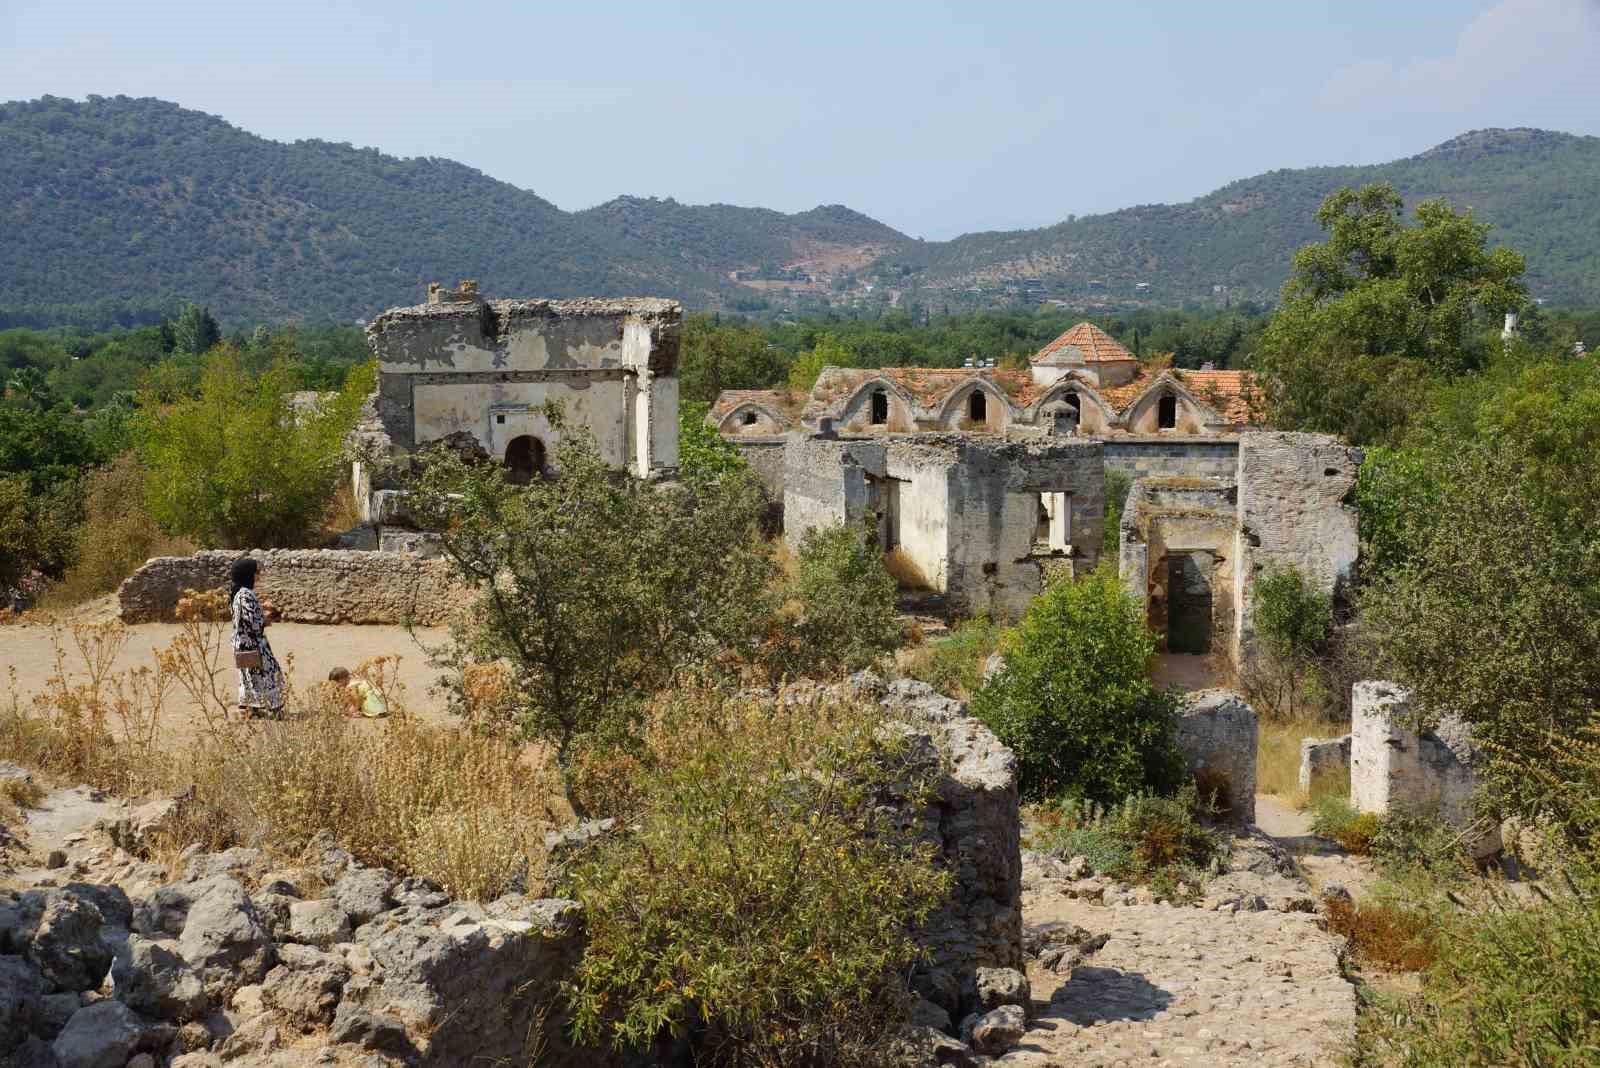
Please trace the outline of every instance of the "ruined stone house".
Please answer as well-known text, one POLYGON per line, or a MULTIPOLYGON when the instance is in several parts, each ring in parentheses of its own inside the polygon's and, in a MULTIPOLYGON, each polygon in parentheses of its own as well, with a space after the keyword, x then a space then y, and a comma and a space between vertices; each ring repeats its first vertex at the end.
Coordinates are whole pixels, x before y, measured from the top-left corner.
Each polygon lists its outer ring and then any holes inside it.
MULTIPOLYGON (((486 300, 471 281, 451 291, 431 284, 426 304, 381 312, 367 327, 367 339, 378 361, 378 388, 373 415, 363 430, 369 450, 394 457, 434 441, 468 441, 524 479, 547 473, 560 434, 546 415, 547 402, 559 403, 567 426, 588 431, 605 460, 644 478, 673 472, 677 464, 677 362, 681 325, 681 305, 665 299, 486 300)), ((354 475, 365 520, 382 523, 395 502, 376 495, 391 489, 359 466, 354 475)))

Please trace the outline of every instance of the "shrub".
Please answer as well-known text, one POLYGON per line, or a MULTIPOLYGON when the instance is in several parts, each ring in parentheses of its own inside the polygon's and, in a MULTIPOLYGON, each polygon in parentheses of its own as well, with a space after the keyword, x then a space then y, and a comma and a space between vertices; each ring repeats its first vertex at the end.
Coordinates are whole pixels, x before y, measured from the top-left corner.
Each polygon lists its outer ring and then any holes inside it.
POLYGON ((883 556, 869 541, 870 531, 862 526, 841 524, 809 530, 798 547, 792 593, 798 617, 783 638, 782 649, 771 654, 782 669, 791 673, 823 677, 865 667, 899 645, 902 636, 897 614, 897 586, 884 564, 883 556))
POLYGON ((1225 850, 1225 838, 1202 822, 1215 811, 1192 783, 1171 796, 1136 793, 1118 805, 1109 807, 1068 797, 1042 809, 1036 815, 1038 827, 1033 844, 1060 857, 1084 856, 1096 872, 1129 882, 1153 884, 1168 897, 1177 897, 1176 887, 1181 881, 1195 894, 1205 879, 1206 868, 1225 850))
POLYGON ((441 533, 441 545, 459 577, 479 594, 479 609, 457 627, 445 657, 458 668, 452 688, 458 709, 481 727, 499 726, 549 743, 569 789, 580 744, 625 739, 635 730, 647 695, 674 684, 684 672, 736 654, 751 655, 774 608, 769 589, 774 565, 757 538, 762 494, 752 476, 686 477, 681 484, 664 487, 612 469, 587 435, 567 427, 554 452, 559 476, 514 486, 498 464, 470 464, 443 449, 424 460, 411 502, 418 518, 441 533), (466 694, 469 670, 500 663, 511 673, 494 707, 506 720, 491 725, 466 694))
MULTIPOLYGON (((579 1038, 645 1051, 665 1032, 690 1041, 696 1063, 795 1065, 871 1063, 873 1047, 905 1018, 907 974, 918 953, 909 932, 929 915, 948 891, 948 875, 934 867, 930 846, 905 843, 879 802, 903 774, 899 733, 883 730, 882 713, 870 706, 794 698, 732 701, 704 691, 681 691, 657 707, 644 749, 627 834, 599 846, 573 870, 568 890, 586 905, 587 949, 568 990, 579 1038)), ((912 783, 912 797, 929 785, 912 783)))
POLYGON ((1120 553, 1120 530, 1121 520, 1131 488, 1133 479, 1127 472, 1115 469, 1106 469, 1105 474, 1104 494, 1105 500, 1102 553, 1106 560, 1117 560, 1120 553))
POLYGON ((373 386, 374 373, 370 364, 351 372, 342 391, 309 411, 296 412, 290 398, 297 385, 294 369, 282 363, 256 376, 250 373, 232 350, 220 351, 207 360, 196 394, 171 397, 156 383, 141 394, 140 407, 149 414, 138 449, 147 469, 145 500, 150 513, 165 530, 210 547, 278 547, 299 545, 322 518, 344 470, 344 442, 373 386))
POLYGON ((947 636, 934 640, 903 656, 900 669, 908 676, 928 683, 941 693, 966 700, 982 686, 985 663, 999 645, 1004 629, 985 614, 957 623, 947 636))
POLYGON ((710 404, 702 402, 684 401, 679 405, 679 462, 681 471, 690 476, 714 477, 747 469, 748 465, 736 446, 727 440, 712 426, 705 421, 710 404))
POLYGON ((1336 794, 1323 794, 1310 799, 1312 833, 1336 841, 1346 852, 1356 855, 1366 855, 1371 852, 1374 838, 1380 829, 1380 819, 1376 814, 1359 812, 1347 798, 1336 794))
POLYGON ((0 475, 0 608, 9 608, 3 597, 14 589, 31 594, 42 586, 41 577, 59 575, 70 559, 73 533, 77 521, 78 499, 75 486, 69 482, 41 491, 32 490, 25 475, 0 475))
POLYGON ((1455 912, 1429 918, 1439 932, 1430 942, 1435 958, 1425 973, 1420 993, 1413 997, 1383 999, 1375 1011, 1363 1014, 1356 1062, 1377 1065, 1504 1065, 1519 1068, 1592 1064, 1600 1044, 1600 884, 1588 873, 1546 893, 1546 900, 1524 905, 1498 893, 1487 910, 1455 912))
POLYGON ((1328 898, 1323 901, 1323 914, 1329 931, 1349 939, 1351 952, 1364 962, 1397 971, 1420 971, 1432 963, 1437 947, 1433 922, 1425 910, 1385 902, 1357 903, 1341 898, 1328 898))
POLYGON ((50 592, 48 603, 63 607, 115 590, 124 579, 151 557, 165 555, 186 555, 194 549, 191 543, 166 536, 144 507, 143 488, 146 473, 131 451, 88 474, 84 481, 84 520, 74 533, 74 563, 50 592))
POLYGON ((1146 670, 1156 644, 1145 623, 1143 608, 1124 592, 1114 567, 1103 566, 1082 581, 1053 583, 1033 604, 1003 646, 1007 665, 975 694, 972 710, 1017 754, 1021 793, 1032 799, 1063 794, 1111 803, 1140 791, 1169 791, 1182 780, 1184 764, 1174 742, 1175 697, 1154 689, 1146 670))

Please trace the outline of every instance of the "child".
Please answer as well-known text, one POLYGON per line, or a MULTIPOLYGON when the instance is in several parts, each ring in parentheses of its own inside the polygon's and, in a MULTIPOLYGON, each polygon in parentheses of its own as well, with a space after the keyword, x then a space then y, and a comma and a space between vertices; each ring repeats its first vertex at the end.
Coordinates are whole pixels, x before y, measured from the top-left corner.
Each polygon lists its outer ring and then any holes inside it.
POLYGON ((381 718, 388 714, 386 702, 382 693, 367 680, 353 675, 345 667, 336 667, 329 673, 328 681, 342 687, 347 716, 359 715, 368 718, 381 718))

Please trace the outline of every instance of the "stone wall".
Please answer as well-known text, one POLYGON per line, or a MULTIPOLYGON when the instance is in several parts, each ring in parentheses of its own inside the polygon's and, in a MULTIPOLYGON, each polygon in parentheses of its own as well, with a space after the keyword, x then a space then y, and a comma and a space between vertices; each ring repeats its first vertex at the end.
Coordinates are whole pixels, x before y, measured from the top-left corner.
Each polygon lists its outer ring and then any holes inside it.
MULTIPOLYGON (((282 621, 325 624, 415 623, 426 626, 443 624, 454 610, 467 603, 470 593, 455 583, 447 560, 425 559, 401 553, 330 550, 258 550, 251 553, 260 563, 256 591, 278 608, 282 621)), ((125 623, 171 621, 178 601, 186 590, 202 591, 226 586, 231 565, 242 554, 231 551, 208 550, 186 557, 161 557, 150 560, 124 582, 118 592, 120 616, 125 623)))
POLYGON ((785 459, 786 435, 777 436, 728 438, 763 484, 772 500, 782 503, 785 493, 785 459))
POLYGON ((1238 490, 1238 541, 1235 554, 1238 615, 1235 630, 1235 663, 1252 656, 1254 639, 1252 590, 1256 576, 1271 568, 1294 567, 1312 588, 1342 601, 1353 581, 1358 552, 1357 509, 1347 501, 1354 487, 1363 453, 1327 435, 1258 431, 1241 436, 1236 479, 1238 490))
POLYGON ((1105 466, 1110 470, 1122 471, 1135 478, 1154 476, 1233 478, 1236 474, 1239 445, 1239 437, 1194 438, 1178 439, 1170 435, 1153 436, 1117 436, 1104 439, 1105 466))
POLYGON ((1248 826, 1254 823, 1257 768, 1258 716, 1239 693, 1219 688, 1188 693, 1181 708, 1177 731, 1178 743, 1188 762, 1189 769, 1203 789, 1226 789, 1230 821, 1248 826))
POLYGON ((1213 650, 1229 649, 1236 615, 1235 594, 1236 488, 1227 480, 1193 477, 1148 477, 1135 480, 1124 506, 1119 529, 1119 573, 1127 590, 1147 606, 1147 623, 1167 642, 1170 558, 1189 556, 1211 590, 1211 641, 1213 650))
POLYGON ((1325 792, 1347 793, 1351 784, 1352 735, 1347 734, 1336 738, 1323 739, 1305 738, 1301 744, 1298 783, 1300 790, 1308 795, 1325 792))
MULTIPOLYGON (((1352 695, 1350 786, 1352 803, 1361 811, 1382 814, 1396 811, 1441 819, 1455 827, 1465 827, 1473 822, 1472 797, 1477 785, 1476 765, 1481 758, 1467 725, 1457 717, 1444 715, 1432 729, 1417 733, 1412 699, 1408 690, 1388 681, 1356 682, 1352 695)), ((1499 828, 1495 824, 1471 844, 1475 855, 1486 856, 1500 847, 1499 828)))

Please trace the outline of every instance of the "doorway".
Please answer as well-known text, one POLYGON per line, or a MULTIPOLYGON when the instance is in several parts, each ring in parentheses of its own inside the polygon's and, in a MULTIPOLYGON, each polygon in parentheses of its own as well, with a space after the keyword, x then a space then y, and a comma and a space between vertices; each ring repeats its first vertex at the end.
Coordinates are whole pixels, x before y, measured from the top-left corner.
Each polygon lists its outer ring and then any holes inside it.
POLYGON ((1211 650, 1213 619, 1213 595, 1210 576, 1209 554, 1184 553, 1167 556, 1167 644, 1169 652, 1202 655, 1209 654, 1211 650))
POLYGON ((543 443, 536 437, 529 435, 522 435, 514 438, 508 443, 504 461, 508 471, 508 481, 517 485, 527 485, 537 476, 542 476, 545 462, 545 449, 543 443))

